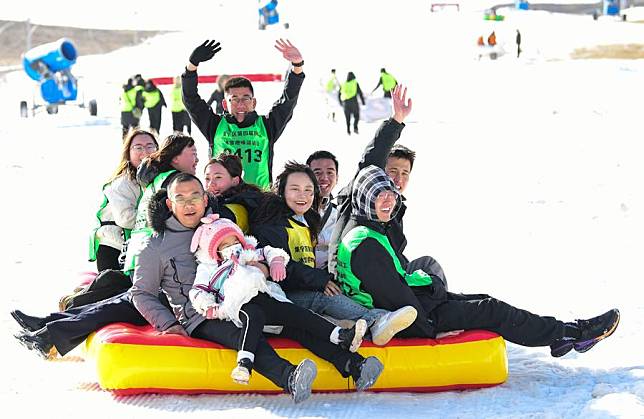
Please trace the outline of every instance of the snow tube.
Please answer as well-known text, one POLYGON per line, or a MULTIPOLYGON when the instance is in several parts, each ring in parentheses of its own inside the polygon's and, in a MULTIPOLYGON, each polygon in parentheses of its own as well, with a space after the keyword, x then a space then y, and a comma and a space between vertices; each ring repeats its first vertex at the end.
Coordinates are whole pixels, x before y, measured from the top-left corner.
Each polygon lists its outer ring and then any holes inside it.
MULTIPOLYGON (((100 386, 120 396, 145 393, 282 393, 282 390, 257 373, 253 374, 249 385, 245 386, 234 383, 230 378, 230 373, 236 363, 236 351, 203 340, 173 335, 158 335, 150 325, 141 327, 123 323, 113 323, 93 334, 86 340, 85 349, 87 357, 95 360, 100 386)), ((429 392, 489 387, 504 383, 508 374, 505 340, 492 332, 473 330, 455 336, 438 339, 394 339, 385 347, 379 347, 365 341, 359 351, 364 356, 377 356, 386 367, 371 391, 394 392, 429 392)), ((295 342, 281 338, 270 338, 269 342, 281 356, 296 364, 304 358, 311 358, 317 365, 319 371, 312 389, 318 392, 340 392, 355 391, 353 380, 343 378, 331 364, 318 358, 295 342)))

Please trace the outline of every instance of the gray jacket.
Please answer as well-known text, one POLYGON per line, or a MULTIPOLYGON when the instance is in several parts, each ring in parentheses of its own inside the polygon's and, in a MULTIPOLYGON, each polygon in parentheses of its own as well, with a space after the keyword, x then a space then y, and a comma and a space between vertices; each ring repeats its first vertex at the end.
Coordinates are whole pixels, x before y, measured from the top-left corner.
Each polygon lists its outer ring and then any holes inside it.
MULTIPOLYGON (((157 205, 151 204, 149 212, 150 222, 156 233, 145 240, 134 270, 133 284, 131 291, 134 305, 148 322, 159 331, 163 331, 179 322, 190 335, 205 318, 196 312, 189 300, 188 296, 196 275, 197 264, 194 254, 189 250, 194 230, 183 226, 167 209, 164 204, 157 205), (172 309, 168 310, 160 301, 158 297, 159 289, 166 294, 172 309)), ((152 199, 158 202, 164 201, 152 199)))

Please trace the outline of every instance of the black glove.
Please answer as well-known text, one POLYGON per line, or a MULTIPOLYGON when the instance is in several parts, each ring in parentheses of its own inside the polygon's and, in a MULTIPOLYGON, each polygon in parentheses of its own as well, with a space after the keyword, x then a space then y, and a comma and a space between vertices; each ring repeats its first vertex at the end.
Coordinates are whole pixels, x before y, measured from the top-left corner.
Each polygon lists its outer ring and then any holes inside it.
POLYGON ((193 50, 189 58, 189 62, 195 66, 198 66, 200 62, 204 62, 210 60, 215 54, 221 50, 220 43, 213 40, 207 40, 202 44, 193 50))

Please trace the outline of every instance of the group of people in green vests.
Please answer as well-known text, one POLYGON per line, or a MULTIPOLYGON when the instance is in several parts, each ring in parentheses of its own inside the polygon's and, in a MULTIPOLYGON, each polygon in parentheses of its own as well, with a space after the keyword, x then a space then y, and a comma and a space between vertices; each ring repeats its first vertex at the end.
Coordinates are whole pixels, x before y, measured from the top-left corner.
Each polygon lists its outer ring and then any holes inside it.
MULTIPOLYGON (((122 92, 120 98, 122 131, 124 136, 132 129, 139 128, 143 111, 147 110, 149 126, 150 131, 158 135, 160 131, 162 120, 162 108, 168 105, 162 92, 152 79, 145 80, 139 73, 127 80, 122 87, 122 92)), ((191 133, 191 121, 183 103, 181 89, 181 79, 178 75, 174 80, 171 92, 171 101, 170 108, 172 115, 173 131, 191 133)))
MULTIPOLYGON (((351 135, 351 129, 353 124, 353 133, 358 135, 359 131, 358 125, 360 120, 360 108, 359 99, 363 106, 366 104, 364 96, 354 72, 349 71, 345 82, 340 83, 336 75, 336 69, 332 69, 330 77, 325 85, 326 96, 327 105, 329 109, 328 116, 335 123, 335 104, 338 103, 343 107, 345 118, 347 135, 351 135)), ((380 72, 379 82, 370 94, 372 94, 381 86, 383 90, 383 96, 386 98, 391 98, 392 91, 398 83, 394 76, 387 72, 383 67, 380 72)))
MULTIPOLYGON (((42 317, 27 315, 16 309, 11 314, 23 330, 15 336, 23 345, 47 358, 54 350, 63 356, 99 328, 112 322, 149 323, 160 333, 203 338, 239 351, 233 379, 248 381, 255 370, 289 393, 297 403, 309 398, 317 367, 308 359, 295 366, 277 355, 266 342, 258 325, 282 326, 280 335, 294 339, 333 365, 343 377, 352 377, 359 391, 372 387, 386 366, 375 357, 364 357, 356 352, 364 337, 384 346, 395 336, 433 338, 458 330, 488 329, 521 346, 549 346, 551 355, 559 358, 571 351, 586 352, 615 331, 621 316, 616 308, 591 319, 566 322, 525 311, 485 294, 460 294, 449 291, 443 267, 431 255, 409 260, 403 255, 407 242, 402 225, 406 207, 404 196, 417 155, 397 142, 413 107, 405 86, 398 84, 391 89, 392 117, 383 122, 365 149, 351 182, 334 197, 339 165, 336 157, 326 149, 313 152, 304 164, 290 161, 275 178, 272 171, 274 145, 293 116, 304 76, 304 58, 291 41, 279 39, 274 47, 291 64, 282 95, 267 115, 257 115, 253 84, 243 77, 230 77, 224 85, 223 114, 217 114, 197 92, 199 66, 221 52, 221 43, 209 39, 192 51, 181 79, 182 98, 187 112, 209 143, 209 160, 204 173, 205 184, 195 173, 199 159, 193 137, 175 132, 158 145, 155 134, 140 129, 127 132, 120 165, 104 188, 105 198, 97 216, 100 225, 93 233, 90 257, 101 258, 97 279, 67 300, 59 312, 42 317), (188 297, 195 281, 197 262, 191 249, 194 234, 212 213, 236 223, 240 232, 222 227, 233 239, 214 241, 211 256, 217 261, 237 258, 249 239, 240 234, 254 234, 258 249, 267 246, 285 251, 289 258, 282 258, 285 271, 275 281, 292 304, 327 317, 309 330, 294 312, 261 292, 240 307, 241 326, 203 313, 216 313, 223 290, 221 277, 204 282, 199 290, 213 294, 212 306, 195 309, 188 297), (116 247, 126 242, 125 251, 101 252, 101 246, 116 247), (120 227, 122 240, 110 240, 120 227), (114 198, 118 190, 128 197, 119 200, 114 198), (248 333, 255 334, 248 348, 248 333), (118 258, 125 255, 124 267, 118 258)), ((269 282, 275 267, 260 259, 256 266, 269 282)))

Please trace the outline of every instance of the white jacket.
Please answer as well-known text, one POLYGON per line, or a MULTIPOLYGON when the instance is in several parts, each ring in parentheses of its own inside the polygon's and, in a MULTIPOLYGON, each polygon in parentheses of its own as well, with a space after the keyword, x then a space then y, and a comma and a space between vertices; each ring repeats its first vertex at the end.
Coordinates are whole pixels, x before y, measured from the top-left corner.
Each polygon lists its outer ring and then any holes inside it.
POLYGON ((131 180, 125 173, 105 186, 103 192, 108 200, 106 207, 100 212, 99 217, 103 222, 112 221, 117 225, 103 225, 97 231, 96 236, 101 244, 120 250, 124 242, 123 229, 133 229, 135 220, 137 203, 141 194, 141 188, 138 182, 131 180))
POLYGON ((264 248, 243 250, 238 258, 238 262, 228 260, 219 265, 207 256, 207 252, 202 252, 201 247, 196 253, 199 263, 193 286, 189 293, 190 300, 196 311, 205 316, 207 309, 218 305, 217 318, 232 321, 238 327, 242 326, 239 316, 240 307, 262 292, 267 294, 279 301, 290 302, 281 288, 277 283, 267 280, 259 269, 247 264, 252 261, 266 260, 270 264, 275 257, 282 257, 287 265, 289 258, 288 254, 282 249, 265 246, 264 248))

